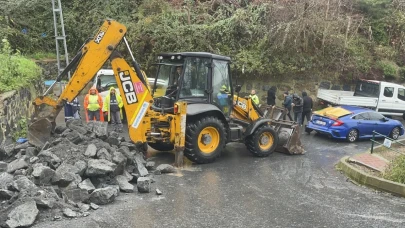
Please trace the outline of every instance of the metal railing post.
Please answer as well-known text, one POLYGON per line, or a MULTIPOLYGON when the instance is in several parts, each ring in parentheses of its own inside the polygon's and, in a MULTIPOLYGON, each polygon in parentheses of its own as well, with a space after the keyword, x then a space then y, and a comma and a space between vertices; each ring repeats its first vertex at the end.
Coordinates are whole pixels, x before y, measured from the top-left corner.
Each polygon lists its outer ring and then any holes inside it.
POLYGON ((371 153, 372 155, 373 151, 375 137, 375 131, 373 131, 372 140, 371 139, 372 142, 370 154, 371 153))

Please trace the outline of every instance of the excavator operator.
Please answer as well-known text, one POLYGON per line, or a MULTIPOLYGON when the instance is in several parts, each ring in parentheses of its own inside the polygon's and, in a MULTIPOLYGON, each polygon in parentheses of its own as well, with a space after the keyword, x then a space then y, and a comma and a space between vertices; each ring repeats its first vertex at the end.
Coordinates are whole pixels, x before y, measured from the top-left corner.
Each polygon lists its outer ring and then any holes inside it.
POLYGON ((175 93, 178 89, 178 85, 183 68, 181 66, 177 66, 179 67, 176 67, 176 72, 174 74, 173 79, 173 83, 170 85, 168 87, 166 91, 166 96, 171 97, 175 96, 175 93))

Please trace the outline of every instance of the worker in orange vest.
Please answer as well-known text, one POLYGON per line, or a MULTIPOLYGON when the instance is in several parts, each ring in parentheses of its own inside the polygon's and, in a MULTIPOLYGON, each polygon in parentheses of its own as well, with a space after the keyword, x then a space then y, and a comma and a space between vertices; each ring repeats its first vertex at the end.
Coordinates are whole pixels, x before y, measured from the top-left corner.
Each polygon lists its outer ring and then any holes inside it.
POLYGON ((100 121, 104 122, 104 117, 102 111, 103 103, 102 98, 99 94, 97 89, 95 87, 91 87, 93 88, 90 88, 89 92, 85 97, 84 101, 84 105, 86 116, 86 122, 93 121, 93 120, 100 121))

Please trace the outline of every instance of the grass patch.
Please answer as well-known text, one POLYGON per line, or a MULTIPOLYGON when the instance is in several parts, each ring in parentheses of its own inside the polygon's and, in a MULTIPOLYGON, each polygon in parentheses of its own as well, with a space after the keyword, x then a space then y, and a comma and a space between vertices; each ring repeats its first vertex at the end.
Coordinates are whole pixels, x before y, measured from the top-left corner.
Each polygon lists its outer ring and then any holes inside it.
POLYGON ((32 54, 26 55, 27 58, 37 60, 54 59, 58 58, 57 57, 55 53, 45 52, 37 52, 32 54))
POLYGON ((400 156, 393 160, 386 171, 383 176, 384 178, 392 181, 397 182, 404 184, 405 184, 405 157, 404 155, 400 155, 400 156))

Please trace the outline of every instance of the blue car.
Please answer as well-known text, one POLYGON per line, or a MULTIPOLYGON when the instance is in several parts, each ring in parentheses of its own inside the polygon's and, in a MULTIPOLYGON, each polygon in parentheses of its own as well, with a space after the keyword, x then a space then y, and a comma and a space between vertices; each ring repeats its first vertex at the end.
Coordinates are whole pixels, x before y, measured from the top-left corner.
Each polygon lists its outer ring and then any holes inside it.
POLYGON ((339 139, 345 139, 350 142, 354 142, 360 138, 371 138, 374 131, 394 139, 398 139, 398 137, 404 134, 404 127, 400 121, 395 120, 385 117, 379 113, 372 110, 353 106, 337 106, 335 107, 329 107, 313 113, 311 119, 305 127, 305 131, 310 134, 313 130, 322 134, 326 134, 332 138, 339 139))

